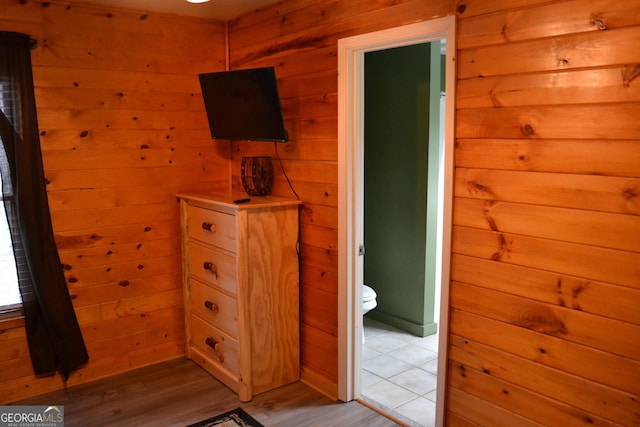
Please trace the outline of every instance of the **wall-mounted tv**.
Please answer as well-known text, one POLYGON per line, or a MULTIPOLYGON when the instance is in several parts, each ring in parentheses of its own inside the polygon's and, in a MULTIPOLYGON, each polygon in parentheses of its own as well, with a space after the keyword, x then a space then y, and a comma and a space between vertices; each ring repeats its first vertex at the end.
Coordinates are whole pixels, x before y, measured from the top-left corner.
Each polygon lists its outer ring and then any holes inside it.
POLYGON ((210 128, 212 138, 219 139, 283 142, 289 140, 283 121, 274 67, 257 68, 200 74, 199 78, 210 128))

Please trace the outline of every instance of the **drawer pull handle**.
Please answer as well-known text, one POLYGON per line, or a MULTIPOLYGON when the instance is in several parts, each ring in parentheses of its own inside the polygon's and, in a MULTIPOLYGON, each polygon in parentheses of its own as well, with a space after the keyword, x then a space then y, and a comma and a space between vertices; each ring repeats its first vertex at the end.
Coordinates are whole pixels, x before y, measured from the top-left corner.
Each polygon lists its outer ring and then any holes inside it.
POLYGON ((212 272, 215 276, 216 280, 218 279, 218 275, 217 266, 211 262, 205 261, 203 265, 203 268, 212 272))
POLYGON ((213 312, 217 313, 219 309, 218 305, 212 302, 212 301, 207 300, 204 302, 204 306, 209 310, 213 312))
POLYGON ((208 337, 205 341, 206 345, 213 349, 217 358, 218 358, 221 363, 224 362, 224 357, 222 353, 220 344, 214 338, 210 337, 208 337))
POLYGON ((205 230, 215 233, 217 230, 217 229, 216 225, 211 223, 205 222, 202 223, 202 228, 205 230))

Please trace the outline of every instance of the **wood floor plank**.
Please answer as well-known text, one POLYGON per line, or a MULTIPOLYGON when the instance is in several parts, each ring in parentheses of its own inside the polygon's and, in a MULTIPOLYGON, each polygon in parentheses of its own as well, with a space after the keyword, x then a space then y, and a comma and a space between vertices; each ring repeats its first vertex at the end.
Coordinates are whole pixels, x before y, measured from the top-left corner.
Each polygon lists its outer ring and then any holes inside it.
POLYGON ((351 426, 384 427, 399 425, 393 421, 355 401, 346 403, 336 402, 300 382, 295 383, 255 396, 251 402, 241 403, 236 394, 190 360, 176 359, 86 384, 16 402, 21 405, 64 405, 65 426, 102 427, 114 426, 123 427, 160 426, 183 427, 236 408, 241 407, 265 426, 291 427, 344 425, 351 426))

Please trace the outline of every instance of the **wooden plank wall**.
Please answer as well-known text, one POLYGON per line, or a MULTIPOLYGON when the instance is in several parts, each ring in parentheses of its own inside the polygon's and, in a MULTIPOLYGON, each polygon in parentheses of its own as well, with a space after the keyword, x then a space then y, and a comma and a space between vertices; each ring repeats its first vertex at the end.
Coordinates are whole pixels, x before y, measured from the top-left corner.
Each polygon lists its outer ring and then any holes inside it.
MULTIPOLYGON (((231 68, 272 65, 278 70, 283 106, 292 141, 279 147, 289 176, 305 204, 302 214, 302 349, 303 377, 328 391, 337 378, 337 294, 336 39, 453 13, 458 16, 458 75, 454 230, 447 408, 449 425, 636 425, 639 421, 640 375, 640 198, 640 34, 638 2, 588 0, 544 1, 461 0, 456 2, 401 1, 386 5, 370 1, 339 2, 289 1, 229 23, 231 68)), ((273 154, 272 145, 236 144, 232 148, 234 185, 238 187, 237 170, 240 155, 273 154)), ((275 191, 283 196, 291 194, 280 173, 275 191)))
POLYGON ((448 418, 451 425, 527 426, 532 425, 640 425, 640 34, 640 2, 607 0, 515 1, 462 0, 458 4, 458 73, 454 229, 448 383, 448 418))
MULTIPOLYGON (((338 356, 337 338, 338 270, 337 245, 338 236, 337 193, 337 41, 342 38, 438 17, 453 13, 453 2, 446 0, 433 1, 409 0, 390 2, 374 2, 367 0, 332 2, 321 0, 295 0, 280 3, 229 22, 230 69, 269 66, 276 67, 283 112, 290 141, 277 147, 287 174, 304 204, 301 214, 301 309, 302 377, 332 396, 337 396, 338 356)), ((273 143, 232 143, 232 170, 234 187, 240 189, 240 160, 243 155, 276 155, 273 143)), ((277 162, 274 194, 294 197, 277 162)))
MULTIPOLYGON (((229 22, 230 67, 276 66, 290 142, 278 146, 286 171, 304 204, 301 216, 302 377, 328 393, 337 394, 337 39, 456 13, 458 18, 458 75, 454 230, 447 405, 448 425, 639 425, 640 377, 640 129, 640 32, 638 2, 606 0, 444 0, 354 1, 289 0, 229 22)), ((273 144, 253 143, 210 145, 201 105, 194 105, 195 73, 223 68, 224 34, 220 24, 115 10, 68 8, 63 4, 0 0, 0 27, 33 34, 40 44, 33 54, 43 147, 55 229, 70 286, 93 361, 70 380, 72 384, 182 355, 179 285, 179 229, 172 197, 176 191, 228 185, 230 156, 233 187, 240 188, 239 163, 243 155, 275 155, 273 144)), ((34 380, 29 368, 23 334, 18 327, 0 333, 0 403, 61 387, 58 379, 34 380)), ((278 167, 274 194, 292 196, 284 176, 278 167)))
MULTIPOLYGON (((28 33, 39 43, 32 55, 39 124, 54 232, 70 290, 90 356, 88 365, 70 377, 69 386, 184 355, 184 330, 182 308, 179 210, 175 193, 229 187, 229 143, 214 143, 210 137, 196 73, 225 69, 225 35, 224 23, 115 9, 70 6, 63 2, 0 0, 0 30, 28 33)), ((8 402, 63 387, 59 377, 34 379, 23 327, 0 330, 0 402, 8 402)))

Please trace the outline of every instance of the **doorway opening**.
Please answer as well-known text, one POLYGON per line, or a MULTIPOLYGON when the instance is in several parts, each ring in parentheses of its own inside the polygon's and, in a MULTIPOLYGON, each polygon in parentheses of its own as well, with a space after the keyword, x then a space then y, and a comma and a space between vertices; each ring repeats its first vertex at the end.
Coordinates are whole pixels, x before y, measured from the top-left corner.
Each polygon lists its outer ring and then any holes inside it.
POLYGON ((446 369, 446 343, 448 324, 448 298, 453 177, 453 126, 454 108, 453 104, 455 75, 454 65, 455 43, 455 17, 451 16, 434 20, 339 40, 339 91, 338 95, 339 131, 339 354, 339 398, 346 401, 362 398, 361 388, 362 384, 361 372, 363 324, 362 312, 363 256, 364 232, 363 228, 364 208, 363 198, 364 180, 364 59, 366 53, 442 40, 446 40, 445 70, 447 99, 452 101, 445 103, 444 137, 439 156, 443 197, 438 208, 441 235, 438 244, 439 251, 442 255, 436 268, 442 273, 438 279, 440 293, 436 304, 440 309, 437 321, 439 332, 437 371, 443 373, 437 377, 435 425, 441 425, 444 411, 444 380, 446 369))

